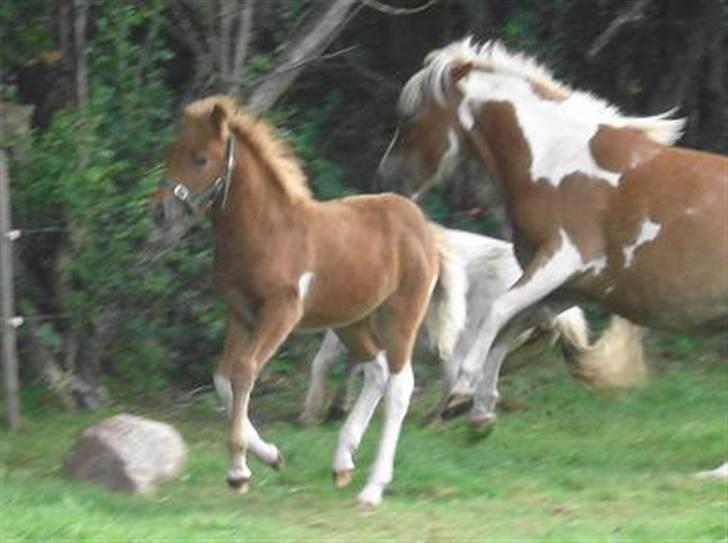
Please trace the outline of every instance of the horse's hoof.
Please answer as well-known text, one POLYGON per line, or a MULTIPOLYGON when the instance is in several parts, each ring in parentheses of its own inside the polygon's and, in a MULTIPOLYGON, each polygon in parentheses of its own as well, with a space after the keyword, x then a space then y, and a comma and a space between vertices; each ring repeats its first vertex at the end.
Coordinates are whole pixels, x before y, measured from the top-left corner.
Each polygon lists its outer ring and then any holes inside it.
POLYGON ((344 469, 346 470, 334 471, 333 474, 335 488, 340 489, 345 487, 349 485, 353 478, 354 469, 344 469))
POLYGON ((447 399, 444 408, 442 409, 441 416, 445 420, 453 418, 461 415, 468 411, 473 406, 473 400, 472 395, 458 394, 452 394, 447 399))
POLYGON ((357 502, 359 506, 368 509, 372 509, 376 507, 381 503, 382 499, 382 489, 372 489, 367 487, 357 496, 357 502))
POLYGON ((275 461, 270 464, 270 467, 277 471, 282 471, 285 466, 285 462, 282 454, 279 450, 275 461))
POLYGON ((247 493, 249 489, 249 483, 250 479, 245 477, 237 478, 233 478, 229 477, 226 479, 228 485, 232 490, 238 494, 242 495, 247 493))
POLYGON ((471 415, 468 419, 468 424, 470 431, 471 439, 480 440, 489 436, 494 430, 496 423, 496 416, 493 414, 487 414, 483 415, 471 415))

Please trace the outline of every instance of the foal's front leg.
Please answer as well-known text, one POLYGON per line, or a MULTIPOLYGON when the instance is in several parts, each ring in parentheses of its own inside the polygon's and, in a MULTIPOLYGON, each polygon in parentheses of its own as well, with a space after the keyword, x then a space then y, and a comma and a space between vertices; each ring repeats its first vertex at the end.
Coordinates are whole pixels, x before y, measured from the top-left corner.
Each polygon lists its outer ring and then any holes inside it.
POLYGON ((242 493, 246 492, 251 474, 246 461, 246 454, 248 446, 265 462, 274 467, 281 467, 282 458, 276 447, 266 443, 261 439, 248 417, 248 408, 250 396, 258 373, 282 342, 294 328, 301 316, 300 304, 270 302, 263 305, 257 313, 255 322, 248 338, 244 341, 245 331, 242 324, 237 317, 231 314, 228 319, 224 356, 216 375, 215 379, 218 390, 224 389, 223 384, 226 379, 230 384, 231 397, 230 404, 230 429, 229 446, 230 464, 227 476, 228 485, 242 493))

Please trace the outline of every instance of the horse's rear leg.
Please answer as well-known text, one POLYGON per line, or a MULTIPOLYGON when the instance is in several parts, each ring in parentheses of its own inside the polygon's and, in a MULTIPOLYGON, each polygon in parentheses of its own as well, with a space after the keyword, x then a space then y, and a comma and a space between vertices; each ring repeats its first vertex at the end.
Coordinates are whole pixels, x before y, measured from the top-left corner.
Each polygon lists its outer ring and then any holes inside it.
POLYGON ((355 465, 353 459, 362 437, 385 390, 388 374, 388 369, 384 353, 381 351, 368 321, 362 321, 337 330, 337 334, 349 350, 350 356, 353 360, 369 360, 364 366, 364 382, 363 387, 356 401, 340 431, 332 467, 336 488, 347 486, 351 481, 355 465))
POLYGON ((302 424, 308 426, 315 424, 318 420, 324 400, 324 393, 326 380, 331 369, 340 353, 344 351, 344 347, 333 331, 328 330, 325 335, 322 343, 312 363, 311 372, 311 377, 307 393, 302 412, 299 419, 302 424))
POLYGON ((385 487, 392 481, 395 454, 403 421, 407 413, 414 385, 414 379, 412 365, 408 363, 397 373, 390 375, 387 383, 384 406, 385 418, 376 459, 366 485, 358 496, 358 501, 365 505, 375 505, 380 504, 385 487))
POLYGON ((414 385, 414 379, 411 361, 418 329, 423 319, 434 284, 434 280, 428 285, 423 282, 412 284, 390 300, 386 306, 382 308, 380 326, 381 334, 384 338, 389 371, 389 376, 386 386, 384 422, 380 439, 377 455, 365 487, 358 496, 359 503, 366 505, 376 505, 381 502, 383 493, 386 487, 392 480, 395 455, 403 421, 407 413, 414 385))

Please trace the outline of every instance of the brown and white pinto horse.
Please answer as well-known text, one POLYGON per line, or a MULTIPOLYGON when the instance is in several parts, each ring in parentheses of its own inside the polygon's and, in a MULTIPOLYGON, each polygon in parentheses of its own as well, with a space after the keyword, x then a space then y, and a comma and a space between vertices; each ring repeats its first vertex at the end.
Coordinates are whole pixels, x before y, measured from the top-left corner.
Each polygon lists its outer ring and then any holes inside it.
POLYGON ((380 399, 384 396, 385 419, 378 454, 368 481, 358 500, 366 504, 377 504, 392 476, 396 445, 413 388, 411 357, 416 334, 439 276, 438 297, 441 301, 440 346, 451 349, 464 320, 464 288, 457 263, 447 259, 444 243, 413 202, 393 194, 351 197, 321 203, 312 198, 303 172, 289 150, 266 123, 239 111, 232 98, 215 96, 187 105, 180 133, 172 145, 167 164, 167 178, 155 196, 152 209, 158 228, 175 235, 186 204, 209 211, 214 229, 214 278, 228 305, 224 352, 215 374, 216 389, 226 403, 231 418, 228 484, 244 493, 252 476, 245 459, 248 448, 267 465, 277 468, 283 463, 279 448, 262 440, 247 415, 250 395, 258 374, 290 332, 332 328, 354 358, 366 362, 364 388, 340 434, 333 464, 337 487, 350 483, 354 467, 353 455, 380 399))
POLYGON ((399 103, 400 126, 379 168, 385 178, 404 180, 415 193, 447 178, 462 150, 471 153, 499 180, 514 233, 515 250, 524 274, 496 302, 481 324, 480 345, 462 364, 459 376, 451 392, 450 405, 455 408, 476 392, 471 421, 476 425, 492 414, 497 394, 477 383, 493 382, 492 375, 480 376, 481 364, 494 341, 505 335, 514 322, 542 320, 549 310, 584 299, 595 300, 614 312, 648 327, 686 330, 724 326, 728 312, 728 160, 722 156, 671 146, 680 136, 684 121, 667 119, 669 113, 645 118, 625 117, 616 108, 587 93, 573 90, 555 80, 544 67, 493 42, 478 47, 468 39, 429 54, 422 69, 403 88, 399 103))

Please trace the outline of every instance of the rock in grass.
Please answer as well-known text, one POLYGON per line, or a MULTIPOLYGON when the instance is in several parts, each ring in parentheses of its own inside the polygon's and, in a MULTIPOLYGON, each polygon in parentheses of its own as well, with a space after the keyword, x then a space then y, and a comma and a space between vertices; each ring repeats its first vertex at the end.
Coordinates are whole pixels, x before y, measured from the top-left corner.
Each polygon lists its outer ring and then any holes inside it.
POLYGON ((122 413, 89 427, 82 431, 78 439, 66 455, 64 462, 64 472, 70 478, 90 481, 105 486, 111 490, 142 494, 154 491, 158 483, 175 477, 182 471, 186 456, 186 446, 179 432, 171 426, 164 423, 122 413))

